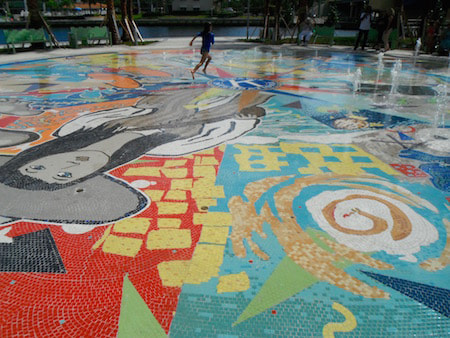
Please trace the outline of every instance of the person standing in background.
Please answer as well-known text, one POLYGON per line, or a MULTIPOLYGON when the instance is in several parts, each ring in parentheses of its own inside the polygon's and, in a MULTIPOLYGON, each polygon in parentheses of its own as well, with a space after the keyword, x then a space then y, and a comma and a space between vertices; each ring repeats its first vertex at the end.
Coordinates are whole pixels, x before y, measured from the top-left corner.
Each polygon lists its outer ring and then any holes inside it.
POLYGON ((367 41, 372 19, 372 10, 371 6, 367 6, 365 10, 361 13, 360 20, 359 30, 354 49, 355 50, 358 48, 361 38, 363 38, 362 44, 361 45, 361 49, 364 50, 367 41))
POLYGON ((303 26, 302 30, 299 35, 299 42, 301 41, 303 46, 307 46, 308 43, 314 31, 314 26, 315 22, 314 21, 311 17, 307 17, 303 23, 303 26))
POLYGON ((386 51, 390 50, 389 42, 389 38, 394 26, 396 25, 395 15, 395 11, 392 7, 388 12, 388 16, 385 31, 384 29, 383 35, 384 51, 386 51))
POLYGON ((191 46, 196 38, 200 36, 202 37, 202 46, 200 52, 202 56, 200 61, 191 72, 193 80, 195 77, 195 72, 206 62, 205 67, 204 65, 203 71, 206 75, 206 69, 212 58, 209 53, 210 52, 211 44, 214 44, 214 35, 212 32, 212 24, 209 22, 205 23, 203 31, 194 36, 189 45, 191 46))
POLYGON ((378 52, 383 45, 383 34, 387 24, 387 14, 384 10, 379 13, 378 19, 376 20, 377 40, 375 44, 374 43, 374 47, 378 52))

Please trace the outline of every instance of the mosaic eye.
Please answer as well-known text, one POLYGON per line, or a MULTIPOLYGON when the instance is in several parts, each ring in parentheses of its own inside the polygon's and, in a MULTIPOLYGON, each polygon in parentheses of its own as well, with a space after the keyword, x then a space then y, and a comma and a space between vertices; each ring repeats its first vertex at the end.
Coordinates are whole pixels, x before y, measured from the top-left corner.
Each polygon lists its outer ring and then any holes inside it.
POLYGON ((42 165, 30 165, 30 168, 36 170, 43 170, 46 168, 42 165))
POLYGON ((58 177, 65 178, 71 178, 72 176, 73 175, 69 172, 58 172, 57 175, 58 177))

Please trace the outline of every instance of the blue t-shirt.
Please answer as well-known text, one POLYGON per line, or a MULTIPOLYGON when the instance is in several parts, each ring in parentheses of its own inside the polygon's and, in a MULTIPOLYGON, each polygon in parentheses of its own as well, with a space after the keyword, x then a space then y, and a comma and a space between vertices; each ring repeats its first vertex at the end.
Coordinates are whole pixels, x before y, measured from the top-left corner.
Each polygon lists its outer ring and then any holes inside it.
POLYGON ((202 32, 200 32, 196 35, 198 36, 202 36, 202 46, 201 50, 209 52, 210 50, 211 44, 214 44, 214 34, 210 32, 209 32, 205 34, 202 32))

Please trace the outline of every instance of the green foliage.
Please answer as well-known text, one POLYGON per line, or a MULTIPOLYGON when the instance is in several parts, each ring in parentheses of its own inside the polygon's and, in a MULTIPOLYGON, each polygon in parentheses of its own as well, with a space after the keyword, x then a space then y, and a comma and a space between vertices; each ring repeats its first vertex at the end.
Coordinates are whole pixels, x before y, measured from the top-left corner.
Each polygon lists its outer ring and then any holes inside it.
POLYGON ((251 13, 258 15, 259 14, 263 14, 264 10, 264 0, 251 0, 250 3, 250 9, 251 13))
POLYGON ((72 0, 46 0, 46 7, 51 10, 59 10, 73 8, 74 6, 74 1, 72 0))
POLYGON ((406 39, 399 38, 399 42, 398 43, 399 47, 403 48, 412 49, 415 47, 415 41, 414 41, 410 38, 404 38, 406 39))
POLYGON ((247 5, 247 1, 232 0, 228 2, 224 2, 222 6, 223 6, 222 9, 225 8, 231 7, 232 8, 236 11, 244 11, 247 5))
POLYGON ((335 25, 339 20, 339 13, 335 4, 329 4, 328 13, 328 15, 327 19, 324 24, 327 26, 335 26, 335 25))
MULTIPOLYGON (((141 46, 148 45, 158 42, 158 40, 150 40, 152 41, 148 40, 150 41, 139 42, 141 41, 137 42, 137 45, 141 46)), ((125 45, 132 46, 133 46, 136 44, 130 41, 122 43, 125 45)))
POLYGON ((74 3, 73 2, 72 0, 63 0, 59 1, 61 6, 67 8, 72 8, 74 3))
POLYGON ((46 7, 51 10, 57 10, 61 8, 60 3, 56 0, 48 0, 46 3, 46 7))

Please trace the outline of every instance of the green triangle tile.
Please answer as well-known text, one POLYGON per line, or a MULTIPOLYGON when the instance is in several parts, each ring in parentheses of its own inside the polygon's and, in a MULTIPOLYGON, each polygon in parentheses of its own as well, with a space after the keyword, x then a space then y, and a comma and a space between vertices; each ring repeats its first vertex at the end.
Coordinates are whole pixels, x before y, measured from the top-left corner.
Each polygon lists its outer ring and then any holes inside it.
MULTIPOLYGON (((281 303, 282 302, 319 281, 320 280, 299 266, 287 256, 279 264, 265 283, 259 292, 252 300, 233 325, 233 326, 238 324, 263 312, 269 308, 281 303)), ((306 231, 317 245, 326 251, 333 253, 334 251, 320 238, 319 234, 327 239, 335 241, 330 235, 319 230, 308 228, 306 231)), ((341 258, 332 264, 339 268, 344 269, 354 264, 353 262, 345 258, 341 258)))
POLYGON ((118 336, 119 338, 138 337, 167 337, 165 332, 131 282, 127 276, 124 277, 119 325, 118 336))
POLYGON ((318 279, 292 261, 287 255, 279 264, 265 283, 259 292, 252 300, 247 307, 239 317, 233 326, 238 324, 261 313, 269 308, 278 304, 317 282, 318 279))

